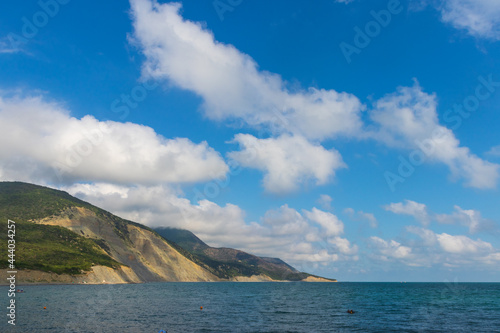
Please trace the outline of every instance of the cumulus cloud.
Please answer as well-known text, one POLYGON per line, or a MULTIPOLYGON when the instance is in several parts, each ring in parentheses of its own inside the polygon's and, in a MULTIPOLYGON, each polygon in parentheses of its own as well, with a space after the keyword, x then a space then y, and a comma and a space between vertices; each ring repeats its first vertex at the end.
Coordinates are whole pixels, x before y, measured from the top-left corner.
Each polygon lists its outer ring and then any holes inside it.
POLYGON ((469 233, 472 234, 482 231, 490 231, 496 229, 493 222, 482 217, 481 213, 479 211, 471 209, 463 209, 459 206, 455 205, 454 210, 451 214, 436 214, 434 218, 440 223, 449 224, 458 224, 466 227, 469 229, 469 233))
MULTIPOLYGON (((495 188, 498 178, 498 165, 482 160, 460 144, 451 131, 438 123, 435 96, 424 93, 418 85, 398 89, 397 93, 389 95, 375 103, 375 110, 369 110, 373 123, 366 126, 361 119, 361 114, 366 108, 355 95, 337 91, 313 88, 298 91, 290 89, 280 76, 260 69, 254 60, 231 45, 224 44, 216 40, 211 32, 198 23, 186 20, 180 15, 181 5, 177 3, 160 4, 150 0, 131 0, 134 31, 131 40, 140 48, 146 58, 143 67, 143 77, 165 80, 171 84, 199 95, 203 100, 202 110, 210 120, 238 120, 249 126, 269 129, 273 136, 285 135, 320 141, 341 136, 360 139, 370 138, 381 141, 390 146, 411 149, 419 148, 418 142, 432 139, 432 152, 424 160, 447 164, 454 178, 465 179, 465 185, 477 188, 495 188), (433 139, 434 130, 439 130, 440 136, 433 139)), ((267 184, 275 179, 266 167, 259 166, 268 172, 267 184)), ((290 183, 284 185, 283 190, 296 188, 290 183)))
POLYGON ((414 226, 407 226, 406 229, 409 232, 419 236, 420 238, 423 242, 425 246, 430 247, 431 247, 437 244, 437 237, 435 233, 432 230, 418 227, 414 226))
POLYGON ((460 225, 468 228, 469 233, 472 234, 482 231, 490 231, 495 229, 495 226, 493 222, 482 217, 481 213, 479 211, 471 209, 463 209, 457 205, 454 206, 454 211, 449 214, 441 214, 430 212, 425 204, 419 203, 409 200, 404 200, 406 202, 394 203, 384 206, 385 210, 392 212, 396 214, 407 215, 413 216, 414 218, 425 226, 427 226, 432 220, 442 224, 447 224, 460 225))
POLYGON ((336 236, 337 237, 330 238, 328 239, 328 243, 334 246, 337 251, 343 254, 350 255, 354 255, 359 252, 358 251, 358 246, 356 245, 352 245, 348 239, 336 236))
POLYGON ((208 118, 216 120, 233 119, 241 119, 251 126, 268 126, 283 132, 298 134, 308 138, 323 139, 341 134, 352 135, 357 134, 362 124, 359 115, 363 107, 359 100, 353 95, 329 90, 310 88, 304 91, 291 91, 280 76, 260 69, 253 59, 230 45, 226 45, 215 40, 211 32, 203 28, 201 24, 183 19, 179 12, 182 6, 177 3, 161 4, 148 0, 132 0, 134 32, 133 39, 147 58, 142 69, 144 76, 157 79, 165 79, 179 87, 194 92, 203 98, 203 111, 208 118))
POLYGON ((408 226, 406 229, 409 233, 417 235, 421 241, 408 239, 400 242, 393 240, 385 240, 374 236, 369 239, 369 245, 372 249, 371 257, 377 260, 399 262, 405 265, 418 267, 424 266, 429 267, 435 265, 447 267, 468 267, 498 264, 500 259, 499 250, 494 248, 491 244, 480 239, 474 239, 461 235, 452 235, 445 233, 436 233, 432 230, 413 226, 408 226))
POLYGON ((343 233, 344 226, 342 222, 338 218, 337 216, 331 213, 322 211, 314 207, 311 211, 305 211, 305 214, 308 219, 322 226, 325 231, 327 236, 337 236, 343 233))
POLYGON ((456 255, 458 256, 446 257, 452 260, 474 260, 474 258, 480 258, 486 256, 494 255, 497 252, 491 244, 480 239, 473 239, 463 235, 452 235, 445 233, 437 234, 431 230, 412 226, 406 228, 411 233, 418 235, 423 241, 426 246, 426 251, 439 254, 439 248, 443 253, 456 255), (468 255, 460 257, 459 255, 468 255))
POLYGON ((429 213, 428 213, 426 205, 409 200, 405 200, 405 202, 396 203, 392 203, 384 207, 385 210, 392 212, 396 214, 409 215, 413 217, 424 225, 428 225, 430 221, 429 213))
POLYGON ((311 211, 303 210, 302 214, 286 205, 284 205, 277 210, 269 210, 262 219, 263 225, 271 227, 272 231, 271 235, 294 235, 302 237, 302 246, 307 243, 318 244, 322 246, 324 251, 329 248, 333 248, 335 256, 335 261, 339 259, 339 254, 348 255, 355 255, 358 251, 358 246, 351 244, 349 240, 340 236, 343 232, 344 225, 336 215, 313 208, 311 211))
POLYGON ((244 167, 253 168, 263 171, 265 174, 263 183, 266 190, 273 193, 284 193, 297 190, 299 185, 312 181, 318 185, 325 184, 334 177, 335 171, 346 166, 337 150, 327 150, 320 145, 316 145, 299 136, 282 135, 278 138, 260 139, 248 134, 237 134, 233 141, 240 145, 242 151, 229 152, 229 157, 239 163, 244 167))
POLYGON ((29 181, 42 183, 101 182, 124 184, 151 184, 161 182, 176 183, 206 181, 215 177, 224 177, 229 169, 222 157, 205 142, 196 144, 185 138, 167 139, 156 133, 152 128, 138 124, 107 121, 100 121, 89 115, 79 119, 72 117, 69 112, 59 104, 45 101, 40 97, 0 97, 0 179, 29 181))
POLYGON ((465 236, 454 236, 444 233, 437 235, 437 240, 442 249, 447 252, 452 253, 457 253, 459 254, 466 253, 491 252, 493 249, 492 245, 479 239, 475 240, 465 236))
POLYGON ((497 0, 444 0, 438 6, 442 16, 442 21, 449 23, 456 28, 464 30, 469 34, 475 37, 484 38, 495 40, 500 40, 500 7, 497 0))
POLYGON ((435 95, 424 93, 417 83, 412 87, 399 87, 396 93, 387 95, 375 103, 375 110, 371 113, 371 117, 374 122, 380 125, 380 130, 375 136, 390 146, 405 148, 413 148, 416 154, 414 157, 415 163, 420 164, 426 161, 443 163, 448 166, 454 178, 463 178, 466 182, 466 186, 484 189, 489 188, 495 188, 499 177, 499 165, 483 160, 471 153, 467 147, 460 147, 460 143, 451 130, 439 124, 436 109, 437 104, 435 95))
POLYGON ((280 235, 285 234, 292 235, 305 235, 307 239, 314 241, 320 240, 317 236, 318 228, 312 228, 307 220, 296 210, 285 204, 276 210, 271 210, 267 211, 262 219, 264 224, 271 228, 273 234, 280 235))
POLYGON ((247 245, 259 247, 267 244, 256 238, 260 233, 258 224, 245 224, 244 219, 244 211, 237 206, 230 204, 220 206, 208 200, 201 200, 194 205, 187 199, 182 197, 180 192, 169 186, 164 185, 150 186, 127 186, 97 183, 98 184, 75 184, 62 189, 82 199, 109 210, 119 216, 154 227, 167 226, 187 229, 194 232, 203 239, 214 245, 236 245, 235 239, 244 238, 247 245))
POLYGON ((332 208, 331 204, 333 200, 334 199, 330 196, 322 193, 317 201, 321 206, 322 207, 327 210, 331 210, 332 208))
POLYGON ((127 186, 99 183, 97 184, 76 184, 62 188, 71 194, 109 210, 119 216, 153 227, 176 227, 190 230, 211 246, 220 247, 233 247, 257 255, 279 257, 293 264, 297 264, 306 269, 307 262, 322 264, 352 258, 357 253, 358 247, 340 236, 343 231, 343 223, 334 215, 314 208, 310 211, 305 210, 301 213, 285 204, 277 209, 267 211, 259 222, 245 222, 245 211, 235 205, 229 204, 221 206, 205 199, 193 204, 178 191, 167 185, 149 186, 127 186))
POLYGON ((375 217, 372 213, 368 213, 361 211, 357 211, 357 213, 354 209, 350 208, 346 208, 345 210, 344 208, 344 213, 348 215, 352 220, 357 221, 367 221, 369 224, 371 228, 376 228, 378 225, 377 219, 375 217))
POLYGON ((404 259, 410 256, 412 251, 411 247, 404 246, 400 243, 394 240, 387 241, 381 238, 374 236, 369 238, 371 245, 375 252, 374 252, 378 258, 382 260, 397 259, 404 259))

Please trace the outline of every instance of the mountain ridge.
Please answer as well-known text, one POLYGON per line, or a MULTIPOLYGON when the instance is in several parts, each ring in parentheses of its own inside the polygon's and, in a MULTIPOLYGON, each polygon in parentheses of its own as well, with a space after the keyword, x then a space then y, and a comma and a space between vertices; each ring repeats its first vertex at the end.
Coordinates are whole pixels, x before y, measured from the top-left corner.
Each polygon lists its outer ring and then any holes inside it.
MULTIPOLYGON (((101 283, 100 280, 116 283, 130 283, 172 281, 239 281, 251 279, 264 280, 304 280, 313 275, 299 272, 278 258, 261 258, 238 250, 226 248, 217 249, 209 246, 192 233, 186 230, 184 236, 190 242, 180 244, 162 235, 156 230, 135 222, 123 219, 94 205, 74 197, 66 192, 42 186, 20 182, 0 182, 0 229, 6 229, 7 218, 16 221, 18 232, 16 236, 17 251, 16 266, 27 274, 34 271, 42 271, 51 276, 55 274, 64 275, 64 281, 70 276, 73 283, 101 283), (253 268, 247 260, 256 260, 267 268, 253 268), (241 260, 243 255, 243 261, 238 263, 233 259, 241 260)), ((1 258, 7 258, 6 249, 1 248, 0 253, 1 258)), ((0 259, 0 269, 6 269, 6 260, 0 259)))
POLYGON ((245 276, 250 275, 259 275, 263 274, 277 280, 289 280, 293 281, 306 279, 310 274, 300 272, 279 258, 261 257, 239 250, 225 247, 217 248, 208 245, 190 231, 184 229, 163 227, 153 229, 159 234, 166 239, 176 243, 191 253, 197 256, 207 265, 214 269, 211 271, 219 277, 233 277, 238 273, 245 276), (213 267, 213 261, 224 264, 217 267, 213 267))

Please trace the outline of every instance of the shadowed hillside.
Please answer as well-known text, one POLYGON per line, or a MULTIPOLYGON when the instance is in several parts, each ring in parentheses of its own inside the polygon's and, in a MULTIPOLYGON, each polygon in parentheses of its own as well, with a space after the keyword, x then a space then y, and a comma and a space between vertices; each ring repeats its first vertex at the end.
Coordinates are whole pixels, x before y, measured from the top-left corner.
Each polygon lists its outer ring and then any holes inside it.
MULTIPOLYGON (((16 221, 16 265, 18 269, 44 272, 57 275, 49 275, 53 282, 64 281, 100 283, 106 281, 117 283, 166 281, 213 281, 230 280, 241 281, 240 277, 261 280, 311 280, 312 275, 300 272, 279 259, 259 257, 235 249, 210 247, 188 230, 165 228, 154 230, 143 225, 126 220, 74 197, 65 192, 41 186, 19 182, 0 182, 0 232, 7 237, 7 219, 16 221), (57 274, 71 275, 73 280, 65 278, 61 281, 57 274)), ((0 247, 0 269, 7 269, 7 247, 0 247)), ((30 273, 30 278, 35 282, 39 281, 30 273)))
POLYGON ((306 273, 300 272, 280 259, 278 258, 259 257, 242 251, 230 248, 218 248, 210 247, 190 231, 176 228, 154 228, 156 232, 166 239, 176 243, 194 255, 214 274, 222 278, 231 278, 237 276, 242 276, 265 275, 270 277, 275 280, 283 280, 298 281, 303 280, 313 275, 306 273))

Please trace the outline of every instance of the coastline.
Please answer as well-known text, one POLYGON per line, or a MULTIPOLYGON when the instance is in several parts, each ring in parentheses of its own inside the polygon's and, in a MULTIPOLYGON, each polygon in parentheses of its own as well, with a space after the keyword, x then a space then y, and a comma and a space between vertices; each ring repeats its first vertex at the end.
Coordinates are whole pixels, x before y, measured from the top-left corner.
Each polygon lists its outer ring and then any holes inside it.
MULTIPOLYGON (((333 283, 337 281, 311 276, 301 281, 279 280, 275 280, 265 275, 255 275, 250 277, 240 276, 225 280, 220 279, 211 281, 202 281, 198 280, 188 281, 141 281, 135 274, 131 275, 132 271, 127 267, 123 267, 118 270, 114 270, 108 267, 100 266, 92 266, 93 271, 78 275, 59 274, 51 272, 46 272, 35 270, 17 270, 16 281, 16 286, 25 285, 104 285, 127 284, 136 284, 160 282, 236 282, 240 283, 257 282, 272 282, 278 283, 295 282, 318 283, 333 283)), ((8 286, 7 279, 7 269, 0 269, 0 286, 8 286)))

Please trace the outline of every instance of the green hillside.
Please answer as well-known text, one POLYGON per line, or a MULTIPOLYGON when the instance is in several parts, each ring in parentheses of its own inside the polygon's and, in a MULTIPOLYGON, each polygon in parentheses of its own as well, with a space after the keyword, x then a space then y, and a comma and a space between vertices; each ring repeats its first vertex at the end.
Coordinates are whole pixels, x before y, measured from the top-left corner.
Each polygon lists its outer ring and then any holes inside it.
MULTIPOLYGON (((71 231, 61 227, 55 226, 38 225, 33 223, 17 219, 16 224, 16 249, 15 266, 20 269, 30 269, 61 274, 79 274, 83 271, 89 271, 93 265, 101 265, 115 268, 121 265, 104 253, 94 241, 78 235, 71 231)), ((7 247, 3 245, 0 249, 0 268, 8 268, 7 247)), ((0 231, 6 243, 7 227, 7 218, 1 215, 0 231)))
POLYGON ((161 236, 170 241, 174 242, 180 246, 184 249, 192 253, 202 253, 206 249, 210 247, 205 243, 193 233, 187 230, 174 228, 155 228, 154 230, 161 236))
MULTIPOLYGON (((7 219, 16 221, 16 268, 68 274, 78 274, 90 270, 93 265, 100 265, 115 268, 123 265, 109 256, 109 239, 86 238, 66 228, 35 223, 31 221, 51 217, 56 218, 62 214, 71 220, 76 212, 70 208, 79 207, 92 211, 100 222, 115 234, 123 245, 122 250, 135 248, 129 234, 129 225, 150 231, 163 239, 183 256, 204 268, 219 278, 228 279, 240 276, 266 275, 276 280, 302 280, 312 275, 300 272, 279 259, 254 256, 245 252, 228 248, 213 248, 206 244, 190 231, 170 228, 159 228, 154 230, 143 225, 120 218, 106 211, 74 197, 65 192, 41 186, 19 182, 0 182, 0 232, 4 241, 3 244, 7 244, 7 219)), ((0 251, 0 268, 8 268, 8 257, 7 246, 1 246, 0 251)), ((123 258, 119 260, 131 265, 136 263, 128 262, 123 258)))
MULTIPOLYGON (((92 264, 116 267, 122 265, 103 252, 107 252, 107 241, 86 238, 63 227, 36 224, 29 221, 57 215, 67 208, 76 207, 87 208, 112 226, 113 230, 126 242, 130 243, 127 224, 131 224, 159 235, 155 231, 141 224, 123 219, 70 195, 66 192, 23 182, 0 182, 0 230, 2 234, 3 244, 7 244, 7 223, 8 219, 16 221, 16 267, 58 273, 77 274, 89 270, 92 264)), ((167 243, 188 259, 212 271, 214 271, 198 257, 172 241, 165 239, 167 243)), ((0 247, 0 268, 7 268, 7 247, 0 247)))
POLYGON ((295 269, 280 259, 274 258, 259 257, 242 251, 228 248, 214 248, 207 245, 193 233, 187 230, 172 228, 156 228, 155 231, 164 238, 177 244, 187 251, 191 253, 195 261, 219 277, 228 279, 233 277, 240 276, 266 275, 276 280, 289 280, 296 281, 308 278, 309 274, 300 272, 295 269))
MULTIPOLYGON (((0 232, 3 240, 2 244, 7 244, 7 225, 8 219, 15 221, 16 229, 15 239, 16 243, 16 267, 22 269, 34 269, 49 272, 72 274, 79 274, 83 271, 89 271, 92 265, 100 265, 119 268, 120 264, 105 254, 96 241, 81 236, 65 228, 56 226, 40 225, 28 221, 53 215, 66 208, 74 206, 93 208, 90 204, 75 198, 64 192, 21 182, 0 182, 0 232)), ((0 268, 7 268, 7 246, 1 246, 0 251, 0 268)))
POLYGON ((96 213, 96 215, 105 219, 112 223, 115 230, 124 240, 128 240, 127 224, 133 224, 147 230, 151 230, 143 225, 122 219, 104 210, 72 196, 66 192, 37 185, 20 182, 0 182, 0 217, 5 216, 14 221, 17 219, 26 221, 43 218, 56 215, 66 208, 75 207, 84 207, 96 213))

